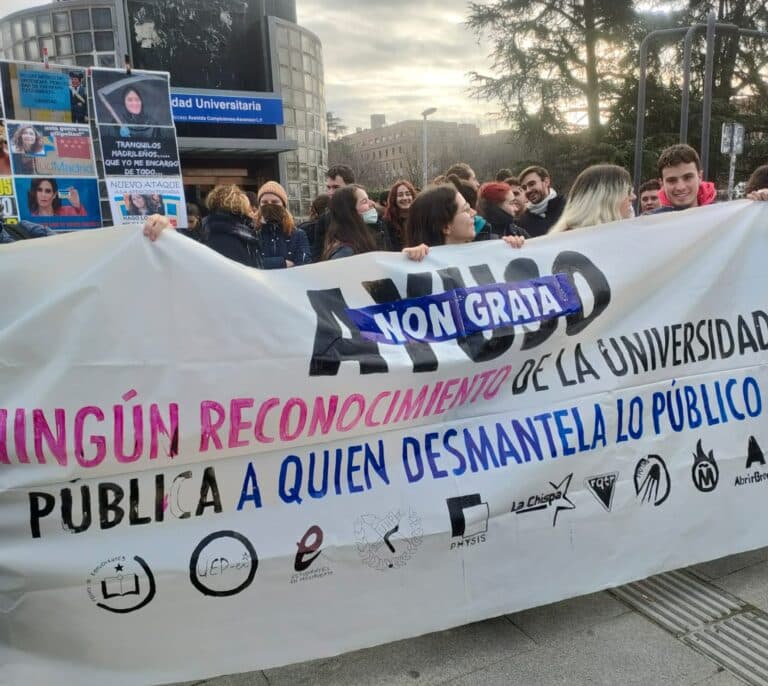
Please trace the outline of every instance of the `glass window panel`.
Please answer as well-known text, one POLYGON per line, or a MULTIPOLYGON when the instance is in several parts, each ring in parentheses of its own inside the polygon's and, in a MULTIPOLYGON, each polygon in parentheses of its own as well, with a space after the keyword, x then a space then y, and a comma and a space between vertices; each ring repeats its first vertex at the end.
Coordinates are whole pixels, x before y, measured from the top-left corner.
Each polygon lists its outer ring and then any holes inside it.
POLYGON ((281 85, 290 86, 291 82, 290 67, 280 65, 280 77, 281 85))
POLYGON ((72 26, 73 30, 87 30, 91 28, 89 11, 87 9, 83 10, 72 10, 71 12, 72 26))
POLYGON ((288 34, 287 29, 283 26, 277 26, 277 42, 279 46, 287 46, 288 42, 288 34))
POLYGON ((299 184, 297 183, 290 183, 289 186, 289 195, 294 198, 298 198, 299 196, 299 184))
POLYGON ((75 59, 77 65, 82 66, 94 66, 94 59, 92 54, 85 55, 77 55, 75 59))
POLYGON ((300 52, 292 50, 290 54, 291 64, 292 68, 298 70, 302 70, 303 68, 302 56, 300 52))
POLYGON ((306 145, 306 131, 302 128, 297 128, 297 140, 299 144, 303 144, 306 145))
POLYGON ((35 36, 37 31, 35 17, 28 17, 23 20, 23 25, 24 37, 27 38, 35 36))
POLYGON ((311 111, 312 109, 312 102, 313 104, 312 95, 309 93, 305 93, 304 96, 305 107, 306 109, 311 111))
POLYGON ((37 16, 37 25, 38 35, 50 34, 52 32, 51 23, 51 19, 50 14, 46 13, 37 16))
POLYGON ((278 50, 279 64, 282 65, 290 66, 290 51, 286 48, 279 48, 278 50))
POLYGON ((75 53, 82 53, 91 52, 93 49, 93 40, 90 32, 85 32, 81 33, 75 33, 74 37, 75 53))
POLYGON ((26 58, 32 60, 40 60, 40 55, 37 40, 33 39, 25 43, 26 49, 26 58))
POLYGON ((66 65, 72 65, 74 64, 74 60, 73 58, 69 56, 65 57, 57 56, 55 61, 59 64, 66 65))
POLYGON ((303 53, 302 58, 303 68, 305 72, 311 73, 313 61, 309 54, 303 53))
POLYGON ((2 37, 2 42, 6 44, 9 48, 12 42, 11 35, 11 27, 10 23, 5 22, 0 27, 0 34, 2 37))
POLYGON ((22 26, 21 22, 17 20, 13 22, 12 26, 13 30, 13 35, 14 41, 19 41, 23 39, 23 35, 22 26))
POLYGON ((302 48, 305 52, 309 52, 313 51, 314 47, 314 43, 312 39, 309 35, 302 33, 301 36, 302 48))
POLYGON ((57 32, 65 32, 70 30, 69 16, 68 12, 56 12, 53 14, 54 30, 57 32))
POLYGON ((301 164, 300 167, 300 179, 303 181, 307 181, 309 177, 309 172, 308 168, 306 164, 301 164))
POLYGON ((115 67, 116 63, 115 54, 113 53, 98 54, 98 65, 105 67, 115 67))
POLYGON ((301 48, 301 36, 299 32, 294 30, 289 30, 289 41, 290 47, 300 51, 301 48))
POLYGON ((307 149, 304 147, 300 147, 297 152, 298 152, 298 158, 300 163, 305 164, 306 164, 307 160, 307 149))
POLYGON ((17 43, 13 48, 13 55, 14 59, 21 60, 25 59, 24 51, 24 47, 23 43, 17 43))
POLYGON ((292 124, 296 123, 295 110, 289 107, 283 107, 284 123, 287 124, 292 124))
POLYGON ((301 72, 296 70, 292 70, 292 79, 291 83, 292 87, 298 89, 302 89, 304 85, 303 76, 301 72))
POLYGON ((60 36, 56 36, 56 55, 70 54, 73 52, 72 43, 72 38, 68 35, 62 35, 60 36))
POLYGON ((297 126, 304 127, 306 126, 306 112, 303 110, 298 110, 296 113, 295 124, 296 122, 297 126))
POLYGON ((298 180, 298 163, 288 163, 287 166, 287 173, 288 179, 293 180, 298 180))
POLYGON ((311 75, 305 73, 303 77, 304 85, 304 89, 307 91, 313 91, 313 85, 312 80, 313 82, 311 75))
POLYGON ((95 44, 96 50, 103 51, 114 51, 114 36, 112 31, 99 31, 94 33, 95 44))
POLYGON ((291 140, 295 140, 296 136, 296 128, 292 126, 285 126, 284 129, 285 137, 291 140))
POLYGON ((93 27, 96 29, 112 29, 112 23, 111 10, 108 8, 92 8, 91 12, 92 12, 93 27))

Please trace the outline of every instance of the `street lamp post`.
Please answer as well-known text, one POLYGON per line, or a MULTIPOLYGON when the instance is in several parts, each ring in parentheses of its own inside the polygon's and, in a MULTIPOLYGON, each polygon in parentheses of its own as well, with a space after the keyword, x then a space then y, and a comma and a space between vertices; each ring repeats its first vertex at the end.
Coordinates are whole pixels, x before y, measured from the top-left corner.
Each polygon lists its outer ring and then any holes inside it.
POLYGON ((423 118, 423 149, 422 153, 423 179, 422 187, 426 187, 428 183, 428 160, 427 137, 427 117, 437 111, 437 108, 432 107, 423 111, 421 114, 423 118))

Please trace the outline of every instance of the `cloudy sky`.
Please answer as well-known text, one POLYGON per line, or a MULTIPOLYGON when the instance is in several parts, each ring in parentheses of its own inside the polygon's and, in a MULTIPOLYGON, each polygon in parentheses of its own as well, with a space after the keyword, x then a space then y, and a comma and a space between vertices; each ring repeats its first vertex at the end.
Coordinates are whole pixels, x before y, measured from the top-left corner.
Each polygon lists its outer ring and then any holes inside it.
MULTIPOLYGON (((297 0, 298 22, 317 35, 323 42, 327 109, 334 112, 352 132, 357 127, 368 128, 372 112, 385 114, 388 123, 420 117, 420 112, 431 106, 439 110, 432 118, 477 124, 484 133, 504 128, 503 123, 487 115, 497 109, 496 103, 478 102, 469 95, 470 82, 466 72, 474 71, 489 73, 488 47, 480 47, 475 36, 463 24, 467 14, 468 0, 342 0, 335 2, 324 0, 297 0)), ((43 0, 0 0, 0 16, 21 9, 48 3, 43 0)))
POLYGON ((316 34, 323 42, 327 108, 337 114, 352 131, 357 127, 369 127, 369 114, 384 113, 389 123, 411 118, 420 118, 420 112, 429 107, 437 107, 438 111, 432 118, 477 123, 485 133, 504 127, 486 114, 498 108, 494 103, 480 103, 469 95, 468 71, 489 72, 488 49, 478 45, 475 35, 464 24, 467 13, 468 0, 345 0, 336 4, 325 0, 297 0, 298 22, 316 34))

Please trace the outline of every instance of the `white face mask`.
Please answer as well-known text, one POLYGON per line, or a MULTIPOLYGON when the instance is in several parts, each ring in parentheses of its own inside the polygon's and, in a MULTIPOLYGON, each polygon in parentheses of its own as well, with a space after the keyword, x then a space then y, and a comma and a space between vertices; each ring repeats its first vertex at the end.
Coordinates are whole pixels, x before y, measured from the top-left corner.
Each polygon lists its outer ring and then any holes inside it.
POLYGON ((361 216, 365 224, 376 224, 378 220, 378 213, 376 209, 372 207, 364 212, 361 216))

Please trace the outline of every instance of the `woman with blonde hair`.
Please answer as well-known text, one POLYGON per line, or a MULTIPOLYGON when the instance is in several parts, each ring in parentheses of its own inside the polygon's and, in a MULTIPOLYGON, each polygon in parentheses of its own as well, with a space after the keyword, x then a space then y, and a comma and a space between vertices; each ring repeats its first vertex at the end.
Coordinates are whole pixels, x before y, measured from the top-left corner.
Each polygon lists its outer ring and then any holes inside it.
POLYGON ((601 164, 588 167, 578 175, 570 190, 561 216, 548 232, 550 234, 626 219, 634 216, 632 204, 635 198, 629 173, 622 167, 611 164, 601 164))
POLYGON ((251 206, 245 194, 237 185, 217 185, 208 195, 205 200, 210 213, 203 221, 203 229, 207 237, 207 245, 217 252, 244 265, 261 268, 262 264, 258 238, 253 234, 251 220, 251 206))

